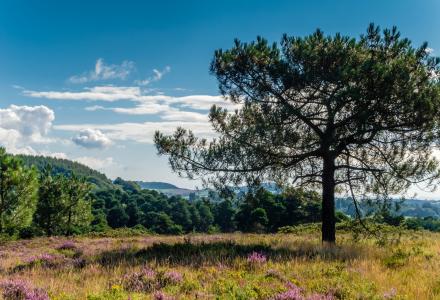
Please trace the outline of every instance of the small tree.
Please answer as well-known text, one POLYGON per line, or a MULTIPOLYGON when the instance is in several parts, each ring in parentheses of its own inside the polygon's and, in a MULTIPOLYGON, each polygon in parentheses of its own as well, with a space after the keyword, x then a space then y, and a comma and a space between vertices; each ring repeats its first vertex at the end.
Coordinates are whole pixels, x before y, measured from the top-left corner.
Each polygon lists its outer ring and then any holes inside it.
POLYGON ((211 209, 207 202, 203 201, 196 202, 196 206, 199 213, 200 218, 200 222, 198 227, 197 230, 201 232, 207 232, 214 221, 214 217, 211 211, 211 209))
POLYGON ((226 199, 216 205, 215 209, 215 213, 214 220, 215 218, 215 223, 219 225, 223 233, 224 232, 230 232, 234 231, 235 227, 234 217, 236 213, 236 212, 231 201, 232 200, 226 199))
POLYGON ((72 174, 70 176, 66 176, 64 180, 64 188, 65 196, 64 207, 63 211, 65 220, 65 234, 70 236, 73 232, 73 228, 84 228, 89 226, 92 219, 91 208, 91 201, 90 197, 91 185, 87 182, 85 178, 80 178, 72 174))
POLYGON ((40 180, 38 192, 38 201, 36 210, 33 218, 36 225, 43 230, 44 234, 50 236, 54 234, 62 234, 61 229, 61 225, 63 224, 64 200, 65 195, 64 190, 64 179, 62 175, 52 175, 52 169, 50 166, 46 166, 40 175, 40 180))
POLYGON ((92 220, 91 207, 91 202, 89 198, 91 187, 84 178, 79 178, 74 175, 54 175, 52 168, 49 164, 42 172, 40 176, 40 184, 38 192, 38 202, 36 211, 34 217, 35 224, 43 230, 46 235, 61 234, 71 235, 74 228, 82 230, 89 226, 92 220))
POLYGON ((37 180, 36 171, 32 168, 26 168, 20 160, 12 156, 7 154, 4 148, 0 148, 0 233, 11 232, 16 231, 27 226, 31 223, 36 204, 36 193, 38 184, 37 180))
POLYGON ((426 43, 415 49, 408 39, 402 39, 396 28, 382 32, 372 24, 366 34, 357 39, 340 35, 326 36, 319 30, 305 38, 284 36, 279 47, 261 38, 249 44, 236 41, 233 49, 216 51, 210 70, 217 77, 221 93, 239 108, 233 113, 213 105, 209 118, 218 137, 211 141, 195 137, 191 131, 179 128, 171 137, 156 131, 155 140, 159 154, 169 155, 171 167, 181 175, 204 178, 205 182, 220 185, 275 181, 288 185, 320 187, 322 191, 322 241, 335 243, 335 193, 337 186, 341 192, 385 195, 405 192, 412 183, 425 181, 429 183, 439 175, 437 162, 432 156, 432 144, 438 133, 438 114, 440 110, 439 59, 430 56, 426 43))

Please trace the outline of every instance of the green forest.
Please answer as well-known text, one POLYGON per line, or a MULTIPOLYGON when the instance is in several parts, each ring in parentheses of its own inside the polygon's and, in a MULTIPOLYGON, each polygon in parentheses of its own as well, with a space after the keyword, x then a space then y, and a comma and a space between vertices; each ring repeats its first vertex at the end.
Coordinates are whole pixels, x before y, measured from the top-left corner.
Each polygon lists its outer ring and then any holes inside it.
MULTIPOLYGON (((321 213, 321 201, 318 193, 299 189, 287 189, 279 193, 271 193, 262 187, 224 197, 202 197, 191 201, 179 196, 167 196, 155 190, 142 189, 137 183, 117 178, 113 182, 104 175, 79 163, 67 160, 40 156, 11 155, 0 149, 0 201, 0 232, 3 238, 28 238, 37 236, 72 235, 91 233, 103 233, 122 228, 133 232, 165 234, 181 234, 193 232, 215 233, 239 231, 243 232, 270 233, 289 230, 292 226, 319 222, 321 213)), ((366 204, 362 206, 366 217, 375 222, 412 229, 425 229, 433 231, 440 231, 440 221, 432 216, 405 218, 401 215, 396 201, 391 204, 373 208, 366 204)), ((337 222, 354 222, 353 213, 350 209, 351 199, 337 199, 337 222)))

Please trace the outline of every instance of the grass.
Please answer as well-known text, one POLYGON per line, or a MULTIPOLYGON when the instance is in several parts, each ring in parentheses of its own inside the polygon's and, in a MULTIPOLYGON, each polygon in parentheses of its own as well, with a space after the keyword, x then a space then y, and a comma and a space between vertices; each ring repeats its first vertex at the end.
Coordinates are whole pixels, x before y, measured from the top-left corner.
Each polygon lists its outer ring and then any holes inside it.
POLYGON ((252 234, 231 234, 175 236, 93 237, 80 237, 70 240, 63 238, 43 238, 8 242, 0 245, 0 281, 11 280, 23 280, 33 287, 44 289, 52 299, 86 299, 90 300, 113 299, 292 299, 284 297, 296 287, 304 299, 393 299, 440 299, 440 234, 424 232, 409 232, 404 234, 400 242, 378 246, 372 239, 355 241, 347 234, 339 234, 337 247, 321 246, 318 233, 307 233, 262 235, 252 234))

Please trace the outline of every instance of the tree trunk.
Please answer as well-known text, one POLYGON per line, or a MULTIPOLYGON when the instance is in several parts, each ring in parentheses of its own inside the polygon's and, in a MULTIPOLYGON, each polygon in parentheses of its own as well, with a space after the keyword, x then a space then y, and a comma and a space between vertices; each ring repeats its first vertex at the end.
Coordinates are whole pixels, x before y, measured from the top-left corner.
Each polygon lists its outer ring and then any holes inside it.
POLYGON ((71 217, 72 213, 70 209, 68 213, 68 218, 67 231, 66 235, 69 236, 71 235, 71 217))
POLYGON ((335 235, 335 201, 334 197, 335 189, 335 161, 333 157, 329 156, 330 157, 324 157, 323 163, 322 186, 322 242, 325 243, 334 244, 336 236, 335 235))

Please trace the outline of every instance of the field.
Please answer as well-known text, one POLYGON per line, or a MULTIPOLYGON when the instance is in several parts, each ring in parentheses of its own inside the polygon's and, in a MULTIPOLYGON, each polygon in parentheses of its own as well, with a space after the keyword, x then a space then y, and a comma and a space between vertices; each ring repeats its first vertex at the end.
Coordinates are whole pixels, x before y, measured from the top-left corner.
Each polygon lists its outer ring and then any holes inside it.
POLYGON ((321 245, 318 233, 260 235, 252 234, 227 234, 211 235, 115 237, 43 238, 8 242, 0 245, 0 279, 4 296, 28 293, 32 294, 35 299, 45 299, 46 292, 53 299, 132 299, 298 299, 440 299, 440 235, 424 232, 406 233, 398 243, 379 245, 371 239, 354 241, 350 235, 339 234, 337 247, 326 247, 321 245))

